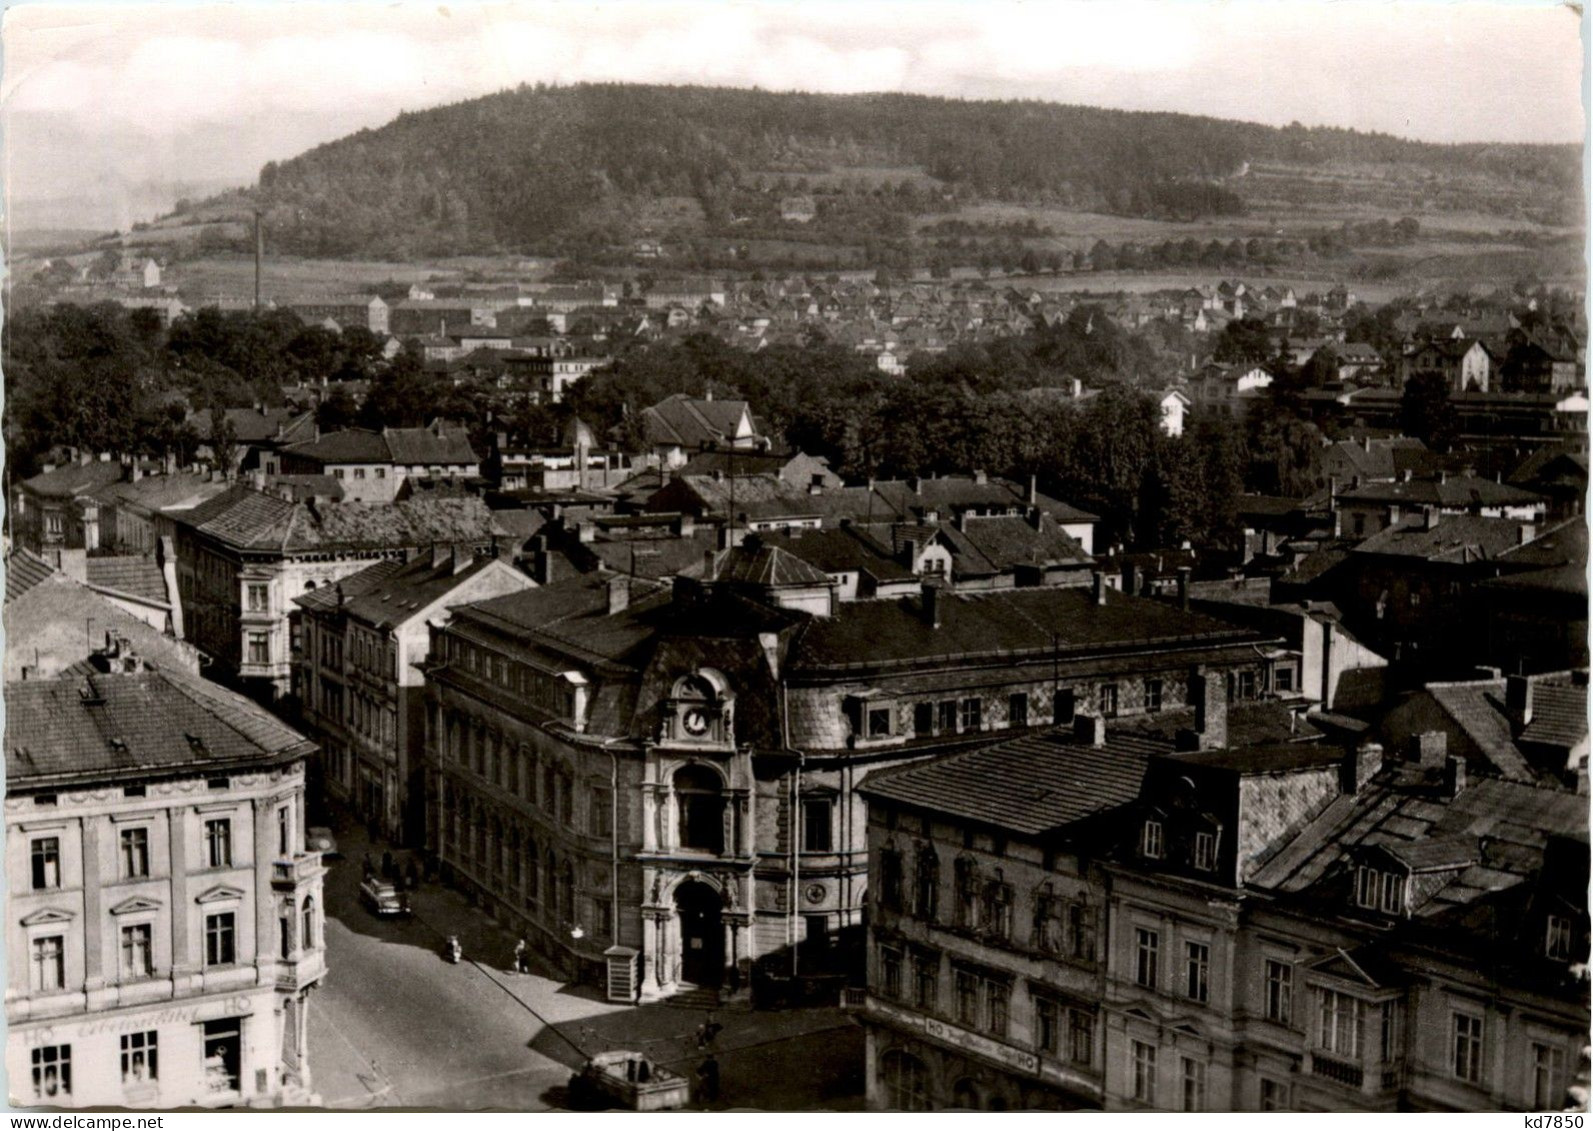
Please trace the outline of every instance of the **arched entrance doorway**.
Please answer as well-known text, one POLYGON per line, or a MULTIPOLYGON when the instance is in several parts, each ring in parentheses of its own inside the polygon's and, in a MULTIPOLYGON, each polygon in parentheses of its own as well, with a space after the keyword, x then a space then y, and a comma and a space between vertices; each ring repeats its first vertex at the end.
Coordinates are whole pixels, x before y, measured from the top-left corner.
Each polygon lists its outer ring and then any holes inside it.
POLYGON ((677 911, 681 952, 681 981, 703 987, 718 987, 722 981, 724 962, 724 947, 721 897, 715 889, 699 881, 685 881, 677 887, 674 898, 677 911))

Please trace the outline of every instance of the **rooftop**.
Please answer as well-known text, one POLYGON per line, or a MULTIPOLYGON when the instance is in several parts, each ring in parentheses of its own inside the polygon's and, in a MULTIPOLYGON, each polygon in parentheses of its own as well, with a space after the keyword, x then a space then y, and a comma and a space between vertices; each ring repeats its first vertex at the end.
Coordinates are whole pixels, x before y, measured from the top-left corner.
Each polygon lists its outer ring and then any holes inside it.
POLYGON ((240 485, 175 517, 178 523, 240 550, 287 553, 360 548, 429 546, 434 543, 483 542, 503 533, 480 498, 415 498, 391 504, 338 503, 320 507, 308 502, 293 502, 240 485))
POLYGON ((1521 544, 1523 525, 1516 519, 1462 514, 1441 516, 1428 528, 1422 515, 1404 516, 1400 524, 1388 527, 1362 542, 1349 552, 1356 554, 1375 554, 1424 559, 1428 561, 1458 564, 1497 559, 1521 544))

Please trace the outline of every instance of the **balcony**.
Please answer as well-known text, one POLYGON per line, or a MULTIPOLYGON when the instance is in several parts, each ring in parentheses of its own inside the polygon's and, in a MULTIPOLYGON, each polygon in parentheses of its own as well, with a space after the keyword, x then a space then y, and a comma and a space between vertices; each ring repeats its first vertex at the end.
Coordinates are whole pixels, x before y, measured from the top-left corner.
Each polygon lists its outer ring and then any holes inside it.
POLYGON ((273 888, 277 890, 292 890, 324 875, 325 870, 320 853, 301 853, 290 859, 280 859, 273 862, 271 880, 273 888))
POLYGON ((295 992, 318 981, 325 975, 326 967, 324 949, 316 949, 298 952, 291 958, 277 960, 276 986, 279 991, 295 992))
POLYGON ((1311 1074, 1358 1090, 1363 1087, 1365 1076, 1364 1068, 1358 1063, 1331 1056, 1315 1050, 1311 1055, 1311 1074))

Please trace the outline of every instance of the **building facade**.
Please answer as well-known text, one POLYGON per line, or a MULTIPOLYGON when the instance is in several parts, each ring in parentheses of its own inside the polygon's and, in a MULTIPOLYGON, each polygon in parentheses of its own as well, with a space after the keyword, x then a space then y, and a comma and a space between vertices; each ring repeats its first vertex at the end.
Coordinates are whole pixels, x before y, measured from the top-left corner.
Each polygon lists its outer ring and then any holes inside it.
POLYGON ((304 852, 304 783, 310 743, 238 697, 178 671, 153 671, 119 640, 92 657, 90 674, 8 683, 6 748, 7 988, 7 1067, 13 1104, 43 1106, 217 1107, 316 1104, 306 1046, 306 1010, 310 992, 324 975, 320 855, 304 852))

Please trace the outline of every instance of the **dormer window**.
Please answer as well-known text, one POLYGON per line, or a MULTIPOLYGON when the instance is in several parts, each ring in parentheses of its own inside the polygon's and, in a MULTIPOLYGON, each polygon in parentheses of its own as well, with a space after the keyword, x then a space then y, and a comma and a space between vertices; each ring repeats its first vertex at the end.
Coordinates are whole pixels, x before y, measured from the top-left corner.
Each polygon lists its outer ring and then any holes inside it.
POLYGON ((1140 850, 1141 855, 1148 859, 1161 859, 1163 855, 1163 828, 1161 822, 1155 819, 1147 819, 1142 827, 1140 850))
POLYGON ((898 730, 896 718, 897 705, 895 700, 881 696, 879 692, 871 690, 857 694, 846 696, 843 702, 843 711, 850 722, 854 740, 858 742, 883 742, 896 737, 898 730))
POLYGON ((1572 923, 1568 917, 1551 914, 1547 916, 1545 946, 1545 956, 1556 961, 1570 961, 1572 957, 1573 943, 1572 923))
POLYGON ((1216 867, 1216 852, 1217 840, 1214 832, 1200 831, 1195 834, 1194 840, 1193 861, 1195 869, 1203 871, 1214 871, 1216 867))
POLYGON ((1356 902, 1360 908, 1392 914, 1401 914, 1403 907, 1403 877, 1394 872, 1384 871, 1363 865, 1357 869, 1356 902))

